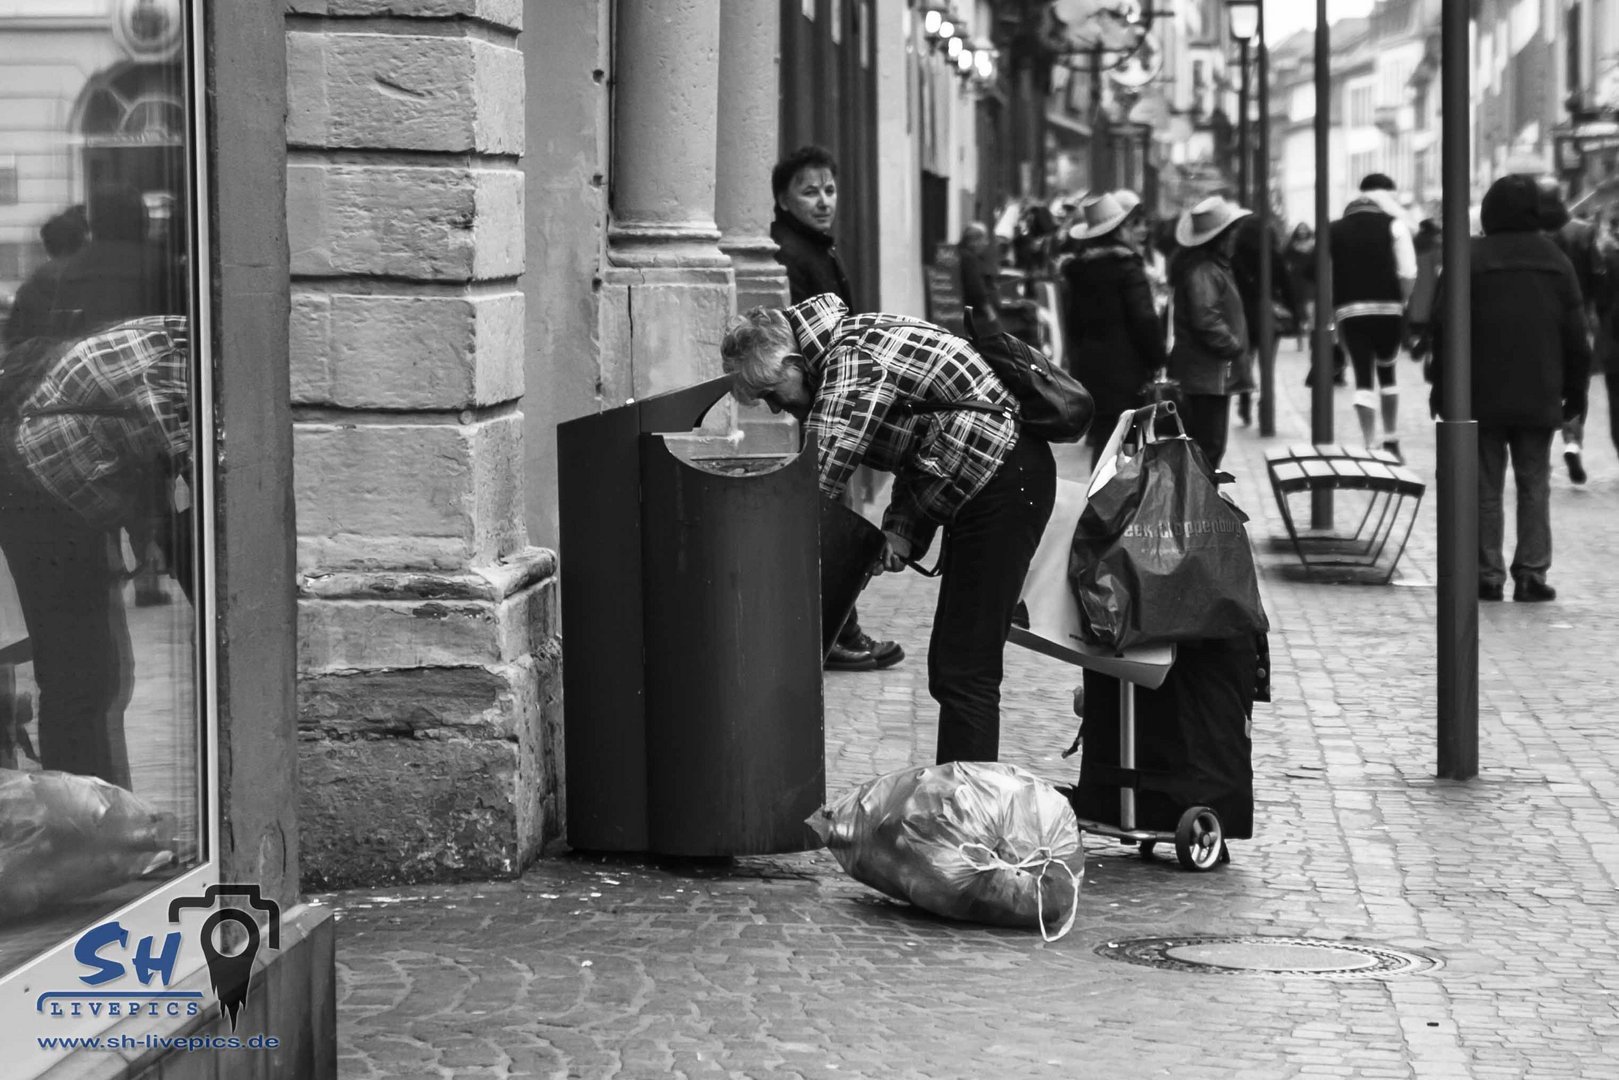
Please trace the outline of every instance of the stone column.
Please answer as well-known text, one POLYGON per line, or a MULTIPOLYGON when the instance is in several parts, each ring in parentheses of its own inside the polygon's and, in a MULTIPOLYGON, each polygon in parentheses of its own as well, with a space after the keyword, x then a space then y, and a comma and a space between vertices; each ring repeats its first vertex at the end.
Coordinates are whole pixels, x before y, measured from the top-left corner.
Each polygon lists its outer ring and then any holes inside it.
POLYGON ((561 827, 554 555, 527 545, 522 496, 523 297, 515 285, 523 266, 524 69, 519 49, 522 0, 288 0, 288 223, 293 281, 290 329, 298 539, 301 813, 305 889, 516 874, 561 827))
POLYGON ((719 374, 718 346, 735 299, 731 260, 719 247, 720 232, 715 220, 716 140, 719 80, 720 0, 619 0, 616 6, 613 117, 612 220, 603 275, 601 353, 604 405, 685 386, 719 374))
POLYGON ((780 13, 776 5, 749 0, 721 0, 717 165, 716 219, 721 232, 720 247, 732 260, 736 283, 736 302, 738 311, 761 305, 780 307, 788 301, 786 270, 775 258, 776 246, 769 233, 775 207, 769 179, 778 156, 780 75, 780 13))

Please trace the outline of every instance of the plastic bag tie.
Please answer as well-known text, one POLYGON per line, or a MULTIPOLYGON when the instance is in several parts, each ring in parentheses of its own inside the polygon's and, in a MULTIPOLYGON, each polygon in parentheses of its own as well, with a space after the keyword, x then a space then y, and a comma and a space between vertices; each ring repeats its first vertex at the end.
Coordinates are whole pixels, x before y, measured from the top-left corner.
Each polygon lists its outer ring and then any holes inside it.
POLYGON ((1036 877, 1037 883, 1042 882, 1050 866, 1055 864, 1068 874, 1074 893, 1069 913, 1061 928, 1053 935, 1047 933, 1043 911, 1043 890, 1037 887, 1035 891, 1038 924, 1043 940, 1049 943, 1059 940, 1070 931, 1076 919, 1079 901, 1080 879, 1066 863, 1054 857, 1048 847, 1038 848, 1028 857, 1017 863, 1007 861, 986 845, 976 842, 967 842, 959 845, 960 852, 982 868, 1027 872, 1036 877))

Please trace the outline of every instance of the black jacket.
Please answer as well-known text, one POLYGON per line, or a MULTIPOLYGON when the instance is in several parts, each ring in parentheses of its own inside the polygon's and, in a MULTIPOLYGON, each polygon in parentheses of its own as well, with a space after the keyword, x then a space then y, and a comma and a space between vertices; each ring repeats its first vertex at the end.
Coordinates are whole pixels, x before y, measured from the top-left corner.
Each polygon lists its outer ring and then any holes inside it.
POLYGON ((849 280, 837 254, 833 238, 804 224, 778 207, 771 228, 771 237, 779 247, 775 258, 787 269, 790 302, 795 305, 819 294, 830 293, 836 295, 852 312, 856 312, 849 280))
POLYGON ((1248 334, 1241 296, 1228 262, 1213 250, 1212 244, 1184 250, 1177 255, 1171 269, 1174 343, 1169 357, 1169 374, 1180 382, 1183 393, 1197 395, 1225 395, 1232 367, 1248 350, 1248 334))
MULTIPOLYGON (((1301 318, 1299 298, 1286 263, 1286 252, 1276 231, 1257 214, 1246 218, 1237 225, 1238 235, 1232 259, 1232 270, 1242 298, 1250 339, 1257 338, 1260 316, 1259 295, 1262 246, 1268 239, 1272 252, 1271 295, 1273 308, 1278 305, 1296 321, 1301 318)), ((1272 326, 1273 335, 1281 332, 1274 320, 1272 326)))
MULTIPOLYGON (((1581 295, 1573 266, 1533 218, 1531 180, 1516 200, 1485 198, 1483 219, 1486 235, 1470 243, 1471 407, 1474 418, 1482 424, 1553 428, 1585 410, 1591 358, 1581 295)), ((1438 416, 1443 399, 1444 369, 1449 359, 1441 320, 1436 320, 1431 410, 1438 416)))
POLYGON ((1088 245, 1065 264, 1068 349, 1069 368, 1096 400, 1096 431, 1110 432, 1120 412, 1140 405, 1140 390, 1167 361, 1164 331, 1156 312, 1142 257, 1119 242, 1098 241, 1088 245))

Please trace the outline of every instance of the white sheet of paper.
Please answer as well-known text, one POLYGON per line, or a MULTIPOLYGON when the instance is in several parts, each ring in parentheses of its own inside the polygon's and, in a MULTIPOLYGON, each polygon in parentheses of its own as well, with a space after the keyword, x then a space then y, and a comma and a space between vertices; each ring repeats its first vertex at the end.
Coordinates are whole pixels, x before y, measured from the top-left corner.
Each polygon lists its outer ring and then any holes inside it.
POLYGON ((1018 645, 1080 667, 1094 670, 1152 689, 1162 685, 1174 660, 1173 645, 1141 647, 1117 652, 1085 643, 1080 637, 1080 614, 1066 577, 1073 535, 1086 501, 1086 484, 1058 479, 1054 510, 1026 577, 1022 597, 1029 614, 1030 629, 1013 628, 1009 639, 1018 645))

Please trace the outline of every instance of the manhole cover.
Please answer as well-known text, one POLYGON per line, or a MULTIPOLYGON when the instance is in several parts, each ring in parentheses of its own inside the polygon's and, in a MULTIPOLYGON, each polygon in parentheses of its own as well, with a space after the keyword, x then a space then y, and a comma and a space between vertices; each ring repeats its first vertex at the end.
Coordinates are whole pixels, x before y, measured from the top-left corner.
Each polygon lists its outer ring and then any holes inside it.
POLYGON ((1256 936, 1217 937, 1210 936, 1140 938, 1109 942, 1095 949, 1100 956, 1158 969, 1213 974, 1277 974, 1341 980, 1378 978, 1422 972, 1438 965, 1433 957, 1384 947, 1317 939, 1256 936))

